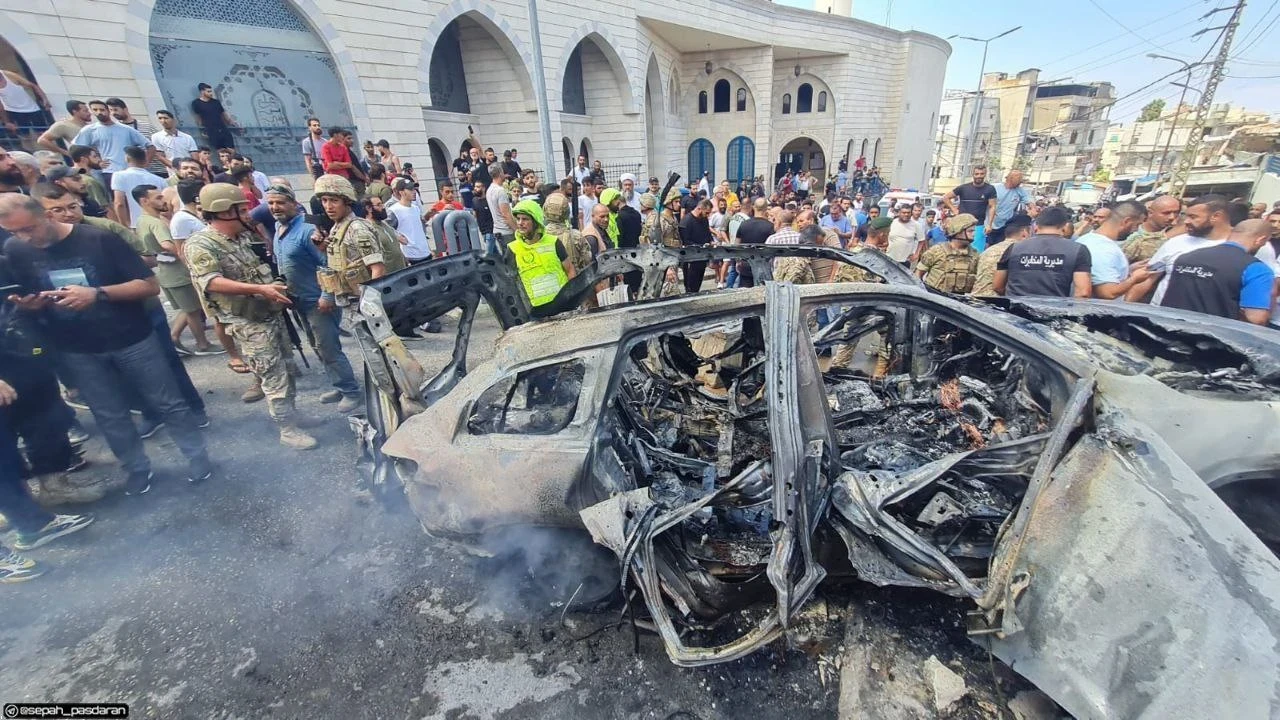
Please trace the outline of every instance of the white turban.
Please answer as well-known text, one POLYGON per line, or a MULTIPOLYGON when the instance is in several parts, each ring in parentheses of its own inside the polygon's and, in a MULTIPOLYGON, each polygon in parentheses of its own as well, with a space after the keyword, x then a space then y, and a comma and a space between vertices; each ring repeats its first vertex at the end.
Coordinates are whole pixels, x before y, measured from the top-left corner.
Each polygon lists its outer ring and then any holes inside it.
POLYGON ((632 174, 628 173, 621 174, 620 181, 625 182, 629 180, 633 183, 637 182, 636 181, 636 176, 632 174))

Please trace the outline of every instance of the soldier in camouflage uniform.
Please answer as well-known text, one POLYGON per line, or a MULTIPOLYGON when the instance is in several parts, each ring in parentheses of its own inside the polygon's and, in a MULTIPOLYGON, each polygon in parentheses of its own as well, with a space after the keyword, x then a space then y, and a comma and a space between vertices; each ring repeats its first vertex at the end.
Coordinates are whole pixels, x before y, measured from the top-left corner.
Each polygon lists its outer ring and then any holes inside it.
MULTIPOLYGON (((882 252, 888 249, 888 231, 893 221, 891 217, 880 217, 869 221, 867 240, 853 252, 863 251, 863 248, 873 248, 882 252)), ((862 268, 843 263, 832 282, 882 282, 882 280, 862 268)), ((830 367, 850 367, 854 358, 854 345, 843 344, 835 346, 830 367)), ((887 374, 890 363, 890 352, 883 333, 879 333, 881 340, 881 346, 877 353, 876 377, 882 377, 887 374)))
MULTIPOLYGON (((595 260, 589 242, 580 232, 569 225, 570 200, 562 193, 557 191, 548 194, 543 204, 543 210, 545 225, 545 233, 554 236, 565 249, 569 260, 576 273, 580 273, 595 260)), ((580 306, 586 309, 599 307, 595 293, 588 293, 580 306)))
POLYGON ((969 292, 974 283, 979 256, 978 252, 971 247, 978 222, 975 216, 965 213, 948 219, 943 227, 948 241, 930 247, 921 257, 916 269, 917 276, 923 279, 926 285, 941 292, 963 294, 969 292))
POLYGON ((1026 215, 1015 215, 1004 227, 1004 240, 1000 243, 989 247, 981 253, 978 260, 974 283, 970 292, 974 297, 994 297, 999 296, 994 287, 994 277, 999 261, 1012 245, 1029 237, 1031 233, 1032 219, 1026 215))
POLYGON ((370 196, 365 201, 367 217, 377 232, 384 263, 384 274, 391 274, 407 267, 408 263, 404 256, 400 240, 402 236, 387 220, 388 215, 382 199, 376 196, 370 196))
MULTIPOLYGON (((776 260, 773 272, 775 281, 782 282, 790 282, 796 284, 812 284, 817 282, 810 259, 806 257, 783 257, 776 260)), ((812 246, 817 244, 822 234, 822 230, 817 225, 808 225, 801 232, 801 245, 812 246)))
POLYGON ((212 183, 201 189, 199 202, 207 227, 189 237, 185 244, 187 262, 194 283, 213 317, 226 326, 230 334, 238 343, 245 361, 259 382, 268 402, 269 413, 279 427, 280 443, 296 449, 310 449, 317 445, 316 439, 300 429, 320 424, 315 420, 296 415, 294 380, 287 367, 288 344, 284 337, 281 307, 290 304, 283 285, 273 284, 271 268, 260 260, 250 246, 251 235, 245 197, 238 187, 224 183, 212 183))
POLYGON ((1172 196, 1166 195, 1153 200, 1147 204, 1148 214, 1146 219, 1135 232, 1129 235, 1122 248, 1126 257, 1131 264, 1150 260, 1168 238, 1167 234, 1170 227, 1177 222, 1182 206, 1181 200, 1172 196))
POLYGON ((648 245, 652 244, 654 225, 660 222, 660 231, 661 242, 664 247, 676 248, 681 246, 678 224, 673 212, 673 208, 678 207, 681 197, 678 189, 673 188, 668 194, 661 213, 655 212, 650 212, 643 221, 640 239, 641 245, 648 245))
POLYGON ((326 216, 335 223, 327 236, 327 269, 318 270, 317 275, 322 291, 333 293, 337 306, 349 305, 357 300, 361 284, 386 274, 386 265, 379 231, 367 220, 357 217, 351 209, 359 200, 354 188, 347 178, 335 175, 323 175, 314 182, 314 195, 318 197, 326 216))

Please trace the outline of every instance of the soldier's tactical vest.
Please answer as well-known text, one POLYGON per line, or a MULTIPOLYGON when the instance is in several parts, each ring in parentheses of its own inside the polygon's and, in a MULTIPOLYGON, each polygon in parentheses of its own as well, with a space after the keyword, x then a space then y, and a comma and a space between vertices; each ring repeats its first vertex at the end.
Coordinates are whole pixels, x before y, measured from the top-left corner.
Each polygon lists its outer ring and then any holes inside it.
MULTIPOLYGON (((342 226, 338 232, 330 237, 327 255, 328 267, 317 269, 317 280, 323 292, 344 296, 359 296, 361 285, 372 280, 371 272, 360 256, 358 249, 345 242, 346 234, 352 226, 359 222, 366 222, 358 218, 352 218, 342 226)), ((377 235, 376 229, 370 228, 376 239, 377 235)))

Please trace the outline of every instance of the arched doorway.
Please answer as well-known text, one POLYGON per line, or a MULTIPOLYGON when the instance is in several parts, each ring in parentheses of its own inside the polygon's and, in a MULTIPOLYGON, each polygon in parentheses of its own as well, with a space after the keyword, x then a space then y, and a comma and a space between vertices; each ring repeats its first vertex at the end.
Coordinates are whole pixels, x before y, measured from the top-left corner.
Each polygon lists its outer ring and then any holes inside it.
POLYGON ((864 138, 861 143, 859 154, 859 158, 865 158, 867 154, 868 144, 868 140, 864 138))
POLYGON ((437 191, 441 183, 449 179, 450 161, 446 147, 443 142, 434 137, 429 139, 428 143, 432 167, 433 178, 437 191))
POLYGON ((562 137, 562 146, 563 160, 566 174, 571 173, 576 164, 576 159, 574 155, 572 141, 567 137, 562 137))
MULTIPOLYGON (((8 150, 22 150, 30 152, 36 149, 34 140, 54 120, 48 111, 42 113, 44 117, 42 122, 29 126, 19 126, 17 137, 7 131, 0 135, 0 146, 8 150)), ((26 61, 6 39, 0 36, 0 69, 14 73, 32 82, 40 84, 26 61)))
POLYGON ((199 83, 209 83, 226 110, 241 128, 233 137, 240 151, 254 158, 255 166, 266 174, 293 174, 305 172, 298 149, 310 117, 318 117, 324 126, 353 127, 353 119, 335 63, 321 39, 287 0, 235 0, 213 3, 193 3, 182 0, 157 0, 152 12, 150 27, 150 53, 160 91, 167 108, 174 112, 181 127, 202 142, 204 137, 195 123, 191 107, 199 83), (253 46, 218 41, 239 36, 255 38, 253 46), (222 29, 216 34, 209 33, 211 24, 222 29))
POLYGON ((689 170, 688 181, 696 187, 704 172, 708 174, 709 181, 714 183, 716 178, 714 147, 710 141, 700 137, 691 143, 688 150, 688 164, 689 170))
POLYGON ((744 136, 739 136, 732 139, 728 144, 725 180, 729 181, 732 187, 745 180, 749 181, 754 178, 755 172, 754 143, 751 139, 744 136))
POLYGON ((875 142, 873 153, 870 160, 870 166, 874 167, 878 167, 878 156, 880 151, 881 145, 881 139, 877 138, 875 142))
POLYGON ((589 139, 583 138, 579 145, 579 155, 586 157, 589 164, 594 160, 591 143, 589 139))
POLYGON ((775 183, 787 172, 798 172, 802 170, 807 170, 820 181, 825 182, 826 176, 826 165, 825 154, 821 146, 813 138, 803 137, 798 137, 785 144, 780 152, 774 178, 775 183))
POLYGON ((666 162, 663 157, 666 144, 666 114, 662 81, 656 58, 650 54, 646 76, 644 91, 644 97, 646 116, 646 141, 648 153, 648 174, 652 176, 665 177, 666 162))

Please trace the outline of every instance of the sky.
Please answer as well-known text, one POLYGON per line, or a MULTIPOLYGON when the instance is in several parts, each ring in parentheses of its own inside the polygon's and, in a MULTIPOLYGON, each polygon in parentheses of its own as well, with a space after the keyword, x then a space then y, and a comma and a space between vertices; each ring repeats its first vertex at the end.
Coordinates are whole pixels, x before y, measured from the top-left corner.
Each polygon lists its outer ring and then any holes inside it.
MULTIPOLYGON (((1168 84, 1186 78, 1183 73, 1162 80, 1158 79, 1182 67, 1172 61, 1147 58, 1147 53, 1159 53, 1198 63, 1221 33, 1215 29, 1193 40, 1194 31, 1225 25, 1229 11, 1199 21, 1200 16, 1214 8, 1234 5, 1232 0, 1177 0, 1118 3, 1111 0, 1085 0, 1074 3, 1030 3, 1023 0, 978 0, 968 7, 940 0, 853 0, 853 17, 878 24, 886 24, 898 30, 917 30, 945 38, 953 34, 987 38, 1019 25, 1023 28, 990 44, 985 71, 1015 74, 1022 69, 1039 68, 1041 82, 1069 78, 1074 82, 1110 81, 1115 87, 1117 101, 1110 113, 1111 122, 1131 122, 1147 102, 1162 97, 1170 108, 1177 102, 1181 89, 1168 84)), ((1218 87, 1213 102, 1240 105, 1252 109, 1280 114, 1280 0, 1249 0, 1232 45, 1226 78, 1218 87)), ((982 44, 953 38, 944 89, 975 90, 982 59, 982 44)), ((812 8, 813 0, 776 0, 780 4, 812 8)), ((1202 86, 1207 67, 1193 73, 1191 86, 1202 86)), ((1195 93, 1186 94, 1189 104, 1199 101, 1195 93)))

